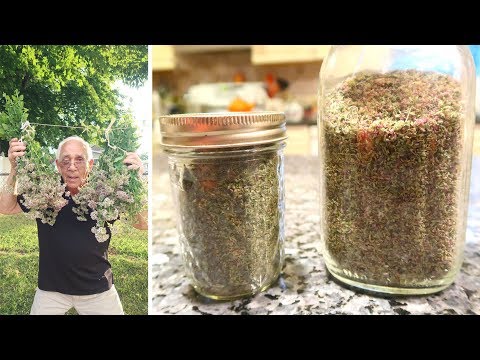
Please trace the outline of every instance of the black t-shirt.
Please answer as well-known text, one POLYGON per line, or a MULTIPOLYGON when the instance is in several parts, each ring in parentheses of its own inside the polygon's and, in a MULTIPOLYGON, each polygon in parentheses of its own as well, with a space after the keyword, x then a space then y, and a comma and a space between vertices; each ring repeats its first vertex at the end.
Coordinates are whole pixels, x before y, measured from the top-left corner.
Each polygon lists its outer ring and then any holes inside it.
MULTIPOLYGON (((45 291, 53 291, 71 295, 89 295, 103 292, 109 290, 113 283, 113 276, 108 258, 108 251, 111 235, 110 230, 107 226, 107 232, 109 239, 103 242, 98 242, 91 230, 97 223, 88 216, 86 221, 79 221, 76 214, 71 210, 75 204, 71 197, 64 197, 69 201, 59 212, 54 225, 44 224, 37 218, 37 222, 39 245, 39 263, 38 288, 45 291)), ((21 202, 22 196, 18 196, 17 201, 24 212, 29 210, 21 202)))

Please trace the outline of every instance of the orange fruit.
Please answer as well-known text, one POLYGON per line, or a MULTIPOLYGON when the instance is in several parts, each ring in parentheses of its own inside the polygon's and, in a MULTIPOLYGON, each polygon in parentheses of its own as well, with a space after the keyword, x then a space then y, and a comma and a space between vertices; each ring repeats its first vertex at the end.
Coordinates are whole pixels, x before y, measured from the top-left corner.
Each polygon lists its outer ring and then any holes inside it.
POLYGON ((255 104, 253 103, 249 103, 240 98, 236 97, 230 104, 228 108, 229 111, 234 112, 250 111, 254 108, 255 104))

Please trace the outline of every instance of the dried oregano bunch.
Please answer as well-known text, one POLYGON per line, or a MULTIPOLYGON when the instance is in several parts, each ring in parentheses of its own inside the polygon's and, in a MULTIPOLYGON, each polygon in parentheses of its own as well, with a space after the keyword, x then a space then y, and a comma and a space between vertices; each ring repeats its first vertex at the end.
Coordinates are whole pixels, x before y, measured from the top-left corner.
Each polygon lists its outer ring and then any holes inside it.
POLYGON ((28 111, 24 106, 23 96, 17 90, 13 96, 3 95, 5 99, 5 111, 0 114, 0 138, 4 140, 8 141, 12 138, 19 138, 21 134, 21 140, 27 144, 27 150, 24 156, 17 159, 17 193, 23 195, 22 204, 30 210, 27 214, 30 218, 38 218, 44 223, 54 225, 59 210, 68 202, 62 197, 65 192, 65 187, 62 183, 52 164, 52 157, 40 146, 39 142, 35 140, 35 127, 30 125, 27 120, 28 116, 28 111))
POLYGON ((22 204, 30 210, 27 215, 32 218, 37 218, 50 225, 54 225, 59 211, 67 204, 67 200, 62 195, 70 195, 61 181, 51 161, 52 159, 48 154, 35 139, 35 128, 27 123, 22 132, 22 140, 27 143, 27 151, 23 157, 18 158, 17 163, 17 193, 23 195, 22 204))
POLYGON ((130 118, 125 118, 114 124, 114 128, 106 131, 107 142, 105 149, 89 174, 87 182, 73 198, 78 207, 73 209, 79 220, 85 221, 88 215, 98 222, 92 230, 99 242, 106 241, 109 237, 106 225, 118 219, 127 220, 135 223, 137 215, 146 209, 147 188, 145 183, 141 180, 137 171, 129 170, 123 162, 127 152, 134 152, 138 147, 138 137, 135 127, 130 118))
POLYGON ((461 200, 458 190, 460 177, 459 156, 462 143, 462 106, 460 84, 452 77, 438 73, 410 70, 390 72, 385 74, 359 73, 343 82, 326 96, 324 107, 324 119, 320 124, 325 135, 325 244, 328 255, 347 276, 381 285, 394 286, 413 286, 442 278, 455 268, 457 257, 458 207, 461 200))

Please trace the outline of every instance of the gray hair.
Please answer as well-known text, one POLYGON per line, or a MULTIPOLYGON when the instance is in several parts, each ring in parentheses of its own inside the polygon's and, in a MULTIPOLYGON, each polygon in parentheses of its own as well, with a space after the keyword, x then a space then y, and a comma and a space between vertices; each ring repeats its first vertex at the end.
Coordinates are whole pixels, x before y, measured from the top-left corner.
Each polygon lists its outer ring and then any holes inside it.
POLYGON ((81 143, 84 148, 87 155, 87 162, 92 159, 93 159, 93 155, 92 150, 89 144, 85 140, 78 136, 70 136, 61 141, 58 147, 56 154, 56 159, 59 160, 62 146, 69 141, 75 140, 81 143))

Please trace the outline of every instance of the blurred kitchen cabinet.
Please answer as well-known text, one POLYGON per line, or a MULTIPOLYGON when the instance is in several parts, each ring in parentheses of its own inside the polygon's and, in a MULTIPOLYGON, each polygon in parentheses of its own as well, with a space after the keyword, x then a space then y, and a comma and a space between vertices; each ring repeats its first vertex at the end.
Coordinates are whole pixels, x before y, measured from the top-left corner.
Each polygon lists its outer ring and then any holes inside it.
POLYGON ((175 67, 175 54, 174 47, 170 45, 153 45, 152 48, 152 71, 160 71, 173 70, 175 67))
POLYGON ((212 52, 225 51, 230 51, 247 50, 252 47, 249 45, 176 45, 174 47, 176 54, 203 53, 212 52))
POLYGON ((251 52, 251 58, 252 64, 259 65, 267 64, 304 62, 321 61, 328 53, 330 45, 252 45, 251 52))

